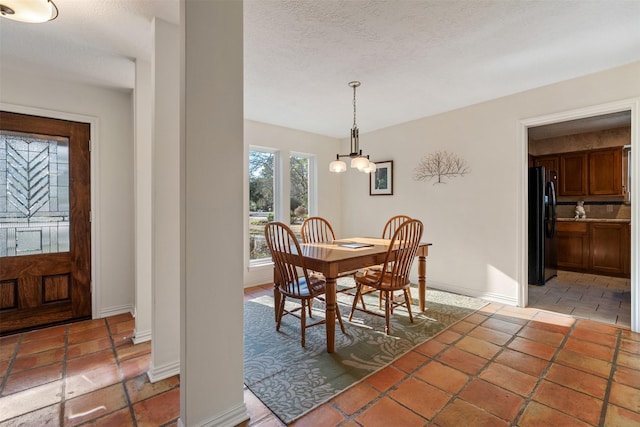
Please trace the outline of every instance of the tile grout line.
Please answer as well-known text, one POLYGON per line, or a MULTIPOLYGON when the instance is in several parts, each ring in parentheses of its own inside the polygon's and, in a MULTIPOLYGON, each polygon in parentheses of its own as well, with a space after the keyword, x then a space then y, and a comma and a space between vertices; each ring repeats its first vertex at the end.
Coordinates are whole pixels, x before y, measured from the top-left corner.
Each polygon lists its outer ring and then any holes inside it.
POLYGON ((12 370, 16 360, 19 349, 24 339, 24 333, 21 333, 19 338, 17 342, 16 341, 16 346, 11 357, 10 356, 10 361, 2 380, 0 383, 0 397, 4 397, 2 395, 10 374, 12 370))
MULTIPOLYGON (((435 412, 433 416, 429 421, 429 425, 434 425, 435 420, 444 410, 447 406, 457 399, 462 392, 470 383, 476 379, 483 380, 479 377, 480 373, 484 371, 495 358, 504 351, 505 346, 514 339, 515 335, 514 333, 511 339, 506 342, 502 347, 502 349, 493 355, 491 359, 487 359, 487 363, 477 372, 472 375, 447 364, 444 365, 463 373, 468 376, 468 380, 455 393, 451 393, 451 397, 449 399, 440 409, 435 412)), ((482 323, 478 323, 471 329, 462 334, 459 338, 449 343, 447 347, 433 356, 434 357, 433 361, 437 361, 435 357, 443 353, 449 349, 455 347, 455 344, 461 341, 468 336, 470 332, 474 330, 498 313, 499 310, 498 310, 485 318, 482 323)), ((476 405, 461 398, 464 401, 477 408, 502 420, 500 417, 483 408, 476 406, 476 405)), ((524 325, 520 325, 518 332, 524 327, 524 325)), ((482 357, 472 353, 468 353, 475 356, 482 357)), ((506 306, 502 305, 499 309, 502 309, 506 306)), ((460 349, 458 350, 466 352, 466 350, 460 349)), ((494 384, 497 387, 501 387, 494 384)))
POLYGON ((603 407, 601 411, 600 421, 600 425, 604 425, 606 418, 607 411, 609 403, 609 399, 612 385, 614 381, 615 372, 617 371, 617 361, 620 350, 620 346, 622 339, 621 337, 622 333, 622 329, 618 328, 616 335, 616 345, 614 353, 611 364, 611 368, 607 383, 606 389, 603 398, 603 407))
MULTIPOLYGON (((566 333, 564 334, 562 342, 559 344, 544 370, 539 374, 535 385, 532 389, 528 396, 524 398, 525 402, 513 421, 516 426, 524 414, 524 412, 530 403, 534 401, 555 411, 558 411, 577 420, 579 419, 562 410, 549 406, 541 402, 538 402, 533 399, 536 393, 549 372, 554 365, 561 350, 563 350, 566 343, 577 324, 579 319, 574 318, 574 322, 566 333)), ((539 311, 530 321, 532 321, 541 313, 539 311)))
MULTIPOLYGON (((501 314, 498 309, 488 317, 481 323, 477 324, 474 328, 467 332, 459 339, 451 343, 452 345, 460 341, 471 332, 491 318, 521 326, 518 330, 510 334, 511 338, 501 345, 493 343, 487 340, 487 342, 500 347, 500 350, 496 352, 478 372, 473 375, 469 375, 469 379, 452 397, 452 399, 458 397, 461 392, 475 379, 486 382, 494 386, 504 390, 517 396, 522 396, 524 402, 518 412, 512 420, 506 420, 484 408, 480 407, 473 403, 462 400, 479 409, 499 419, 514 425, 526 408, 529 400, 515 391, 509 390, 499 385, 486 380, 480 377, 481 373, 487 370, 492 363, 496 363, 525 374, 530 375, 525 372, 501 363, 497 361, 497 358, 508 349, 527 355, 519 350, 510 349, 508 345, 520 336, 518 334, 540 313, 539 309, 533 318, 528 319, 526 323, 521 325, 501 319, 497 316, 503 317, 508 315, 501 314)), ((445 405, 434 415, 434 419, 438 416, 451 401, 451 400, 445 405)), ((498 332, 506 333, 486 326, 484 327, 498 332)), ((548 365, 545 371, 549 369, 550 361, 548 361, 548 365)), ((506 308, 502 304, 501 309, 506 308)), ((530 396, 534 393, 532 389, 530 396)), ((540 359, 542 359, 536 356, 531 356, 540 359)))
POLYGON ((67 371, 68 355, 68 350, 70 330, 70 324, 68 324, 65 329, 65 341, 63 349, 63 357, 61 385, 61 398, 59 412, 59 421, 61 427, 65 425, 64 421, 65 417, 66 397, 67 371))
POLYGON ((114 340, 111 328, 111 326, 105 318, 105 321, 111 344, 112 350, 114 353, 115 360, 118 372, 120 379, 120 383, 123 389, 126 399, 127 406, 132 420, 133 427, 137 427, 137 420, 135 416, 135 412, 133 408, 133 404, 129 395, 126 385, 125 376, 120 364, 120 357, 117 351, 117 347, 114 340))

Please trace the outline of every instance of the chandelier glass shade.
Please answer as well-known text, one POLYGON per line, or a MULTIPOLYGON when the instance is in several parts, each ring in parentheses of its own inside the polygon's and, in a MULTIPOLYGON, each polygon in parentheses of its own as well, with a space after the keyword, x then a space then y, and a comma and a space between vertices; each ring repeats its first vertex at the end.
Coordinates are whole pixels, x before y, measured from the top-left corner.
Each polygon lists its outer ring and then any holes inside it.
POLYGON ((5 18, 17 21, 29 23, 43 23, 55 19, 58 15, 58 10, 55 4, 50 0, 0 0, 0 15, 5 18))
POLYGON ((346 157, 351 158, 350 167, 355 168, 364 173, 370 173, 376 170, 375 163, 369 161, 369 155, 362 155, 362 151, 359 147, 359 130, 356 123, 356 88, 360 86, 361 83, 357 81, 351 81, 348 85, 353 88, 353 125, 350 132, 350 153, 342 155, 338 154, 336 155, 336 159, 329 164, 329 170, 336 173, 345 172, 347 169, 346 163, 339 159, 346 157))

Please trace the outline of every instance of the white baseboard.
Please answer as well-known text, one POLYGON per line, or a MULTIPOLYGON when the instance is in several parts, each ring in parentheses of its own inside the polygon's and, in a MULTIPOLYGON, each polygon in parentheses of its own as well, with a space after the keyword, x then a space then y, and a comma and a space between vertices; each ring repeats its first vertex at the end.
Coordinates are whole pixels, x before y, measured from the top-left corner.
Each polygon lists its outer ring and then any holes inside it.
MULTIPOLYGON (((233 427, 242 423, 250 418, 247 411, 245 403, 243 403, 225 412, 198 425, 200 427, 233 427)), ((178 419, 178 427, 186 427, 182 419, 178 419)))
POLYGON ((139 344, 144 342, 151 341, 152 337, 152 330, 140 331, 134 329, 133 342, 135 344, 139 344))
POLYGON ((99 313, 99 318, 103 318, 117 315, 125 313, 129 313, 133 314, 134 310, 133 306, 130 304, 126 304, 128 305, 117 306, 106 308, 101 309, 99 313))
POLYGON ((180 361, 178 360, 160 367, 156 367, 152 365, 150 369, 147 373, 147 375, 151 383, 154 383, 173 376, 180 374, 180 361))
POLYGON ((507 297, 503 295, 490 292, 453 285, 444 283, 432 282, 428 282, 426 286, 428 290, 431 287, 435 289, 473 297, 483 299, 489 301, 512 306, 517 306, 517 297, 507 297))

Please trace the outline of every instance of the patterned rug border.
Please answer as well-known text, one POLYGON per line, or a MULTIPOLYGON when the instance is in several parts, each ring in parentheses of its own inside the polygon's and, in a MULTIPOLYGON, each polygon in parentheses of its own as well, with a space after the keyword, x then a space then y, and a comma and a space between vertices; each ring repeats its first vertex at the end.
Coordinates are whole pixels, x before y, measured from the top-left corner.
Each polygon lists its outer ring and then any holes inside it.
MULTIPOLYGON (((330 390, 325 391, 326 395, 311 403, 310 407, 302 408, 301 412, 295 414, 278 408, 273 408, 267 399, 270 397, 260 392, 260 386, 265 387, 263 382, 270 383, 272 379, 282 375, 284 369, 276 370, 270 373, 264 371, 264 377, 251 381, 248 380, 247 370, 247 356, 245 355, 245 386, 282 422, 286 425, 295 421, 344 392, 361 383, 373 375, 393 364, 399 359, 453 326, 474 314, 487 305, 489 302, 475 297, 471 297, 429 287, 428 292, 436 293, 441 296, 445 294, 445 299, 449 298, 466 300, 466 303, 475 305, 474 308, 459 306, 450 306, 460 310, 468 311, 468 312, 445 326, 440 330, 425 338, 420 337, 418 341, 411 341, 410 337, 393 337, 398 339, 398 342, 405 340, 410 347, 400 350, 399 353, 390 355, 390 360, 377 365, 364 375, 355 375, 343 389, 338 385, 338 389, 334 391, 330 390)), ((375 337, 385 335, 375 328, 381 324, 361 326, 356 323, 350 323, 346 321, 345 304, 341 301, 340 306, 343 311, 342 315, 345 322, 345 327, 348 323, 350 330, 364 329, 366 333, 371 334, 375 337)), ((280 333, 275 333, 277 337, 288 339, 294 338, 299 347, 299 323, 295 323, 291 334, 284 333, 282 327, 280 333)), ((263 295, 245 302, 245 304, 252 302, 267 307, 262 301, 267 298, 273 301, 273 297, 268 295, 263 295)), ((414 317, 418 315, 426 317, 427 321, 437 324, 440 320, 431 318, 427 313, 430 308, 427 304, 427 311, 420 313, 414 313, 414 317)), ((324 326, 320 326, 306 330, 308 336, 311 331, 318 330, 324 335, 324 326)), ((275 332, 275 325, 273 319, 273 308, 271 308, 270 314, 271 326, 275 332)), ((338 326, 336 328, 336 349, 338 349, 338 338, 341 333, 338 326)), ((266 366, 265 371, 270 367, 271 358, 262 363, 266 366)), ((448 306, 448 304, 441 302, 431 302, 432 304, 448 306)), ((285 390, 286 393, 295 395, 295 390, 285 390)), ((322 339, 322 347, 321 352, 326 352, 326 348, 322 339)), ((302 356, 306 358, 310 354, 315 354, 312 349, 309 353, 302 356)), ((364 314, 368 320, 376 317, 364 314)), ((337 360, 337 368, 344 368, 337 360)), ((306 349, 299 348, 301 352, 307 353, 306 349)), ((357 340, 357 345, 363 345, 363 342, 357 340)), ((335 386, 329 381, 326 386, 335 386)), ((319 312, 316 306, 313 313, 319 312)), ((384 319, 380 319, 380 323, 384 324, 384 319)), ((247 352, 247 345, 245 342, 245 353, 247 352)), ((296 319, 292 318, 293 321, 300 322, 296 319)), ((394 328, 392 324, 392 336, 394 328)), ((246 322, 245 320, 245 328, 247 328, 246 322)), ((274 343, 270 343, 272 348, 274 343)))

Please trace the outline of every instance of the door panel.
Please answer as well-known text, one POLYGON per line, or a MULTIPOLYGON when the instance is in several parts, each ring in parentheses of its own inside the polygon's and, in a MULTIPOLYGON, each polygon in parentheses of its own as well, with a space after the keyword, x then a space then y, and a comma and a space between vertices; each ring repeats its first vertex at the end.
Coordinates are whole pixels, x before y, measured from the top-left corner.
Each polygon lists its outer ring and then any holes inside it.
POLYGON ((90 125, 86 124, 5 112, 0 112, 0 333, 4 333, 91 316, 90 217, 90 155, 89 151, 90 125))

